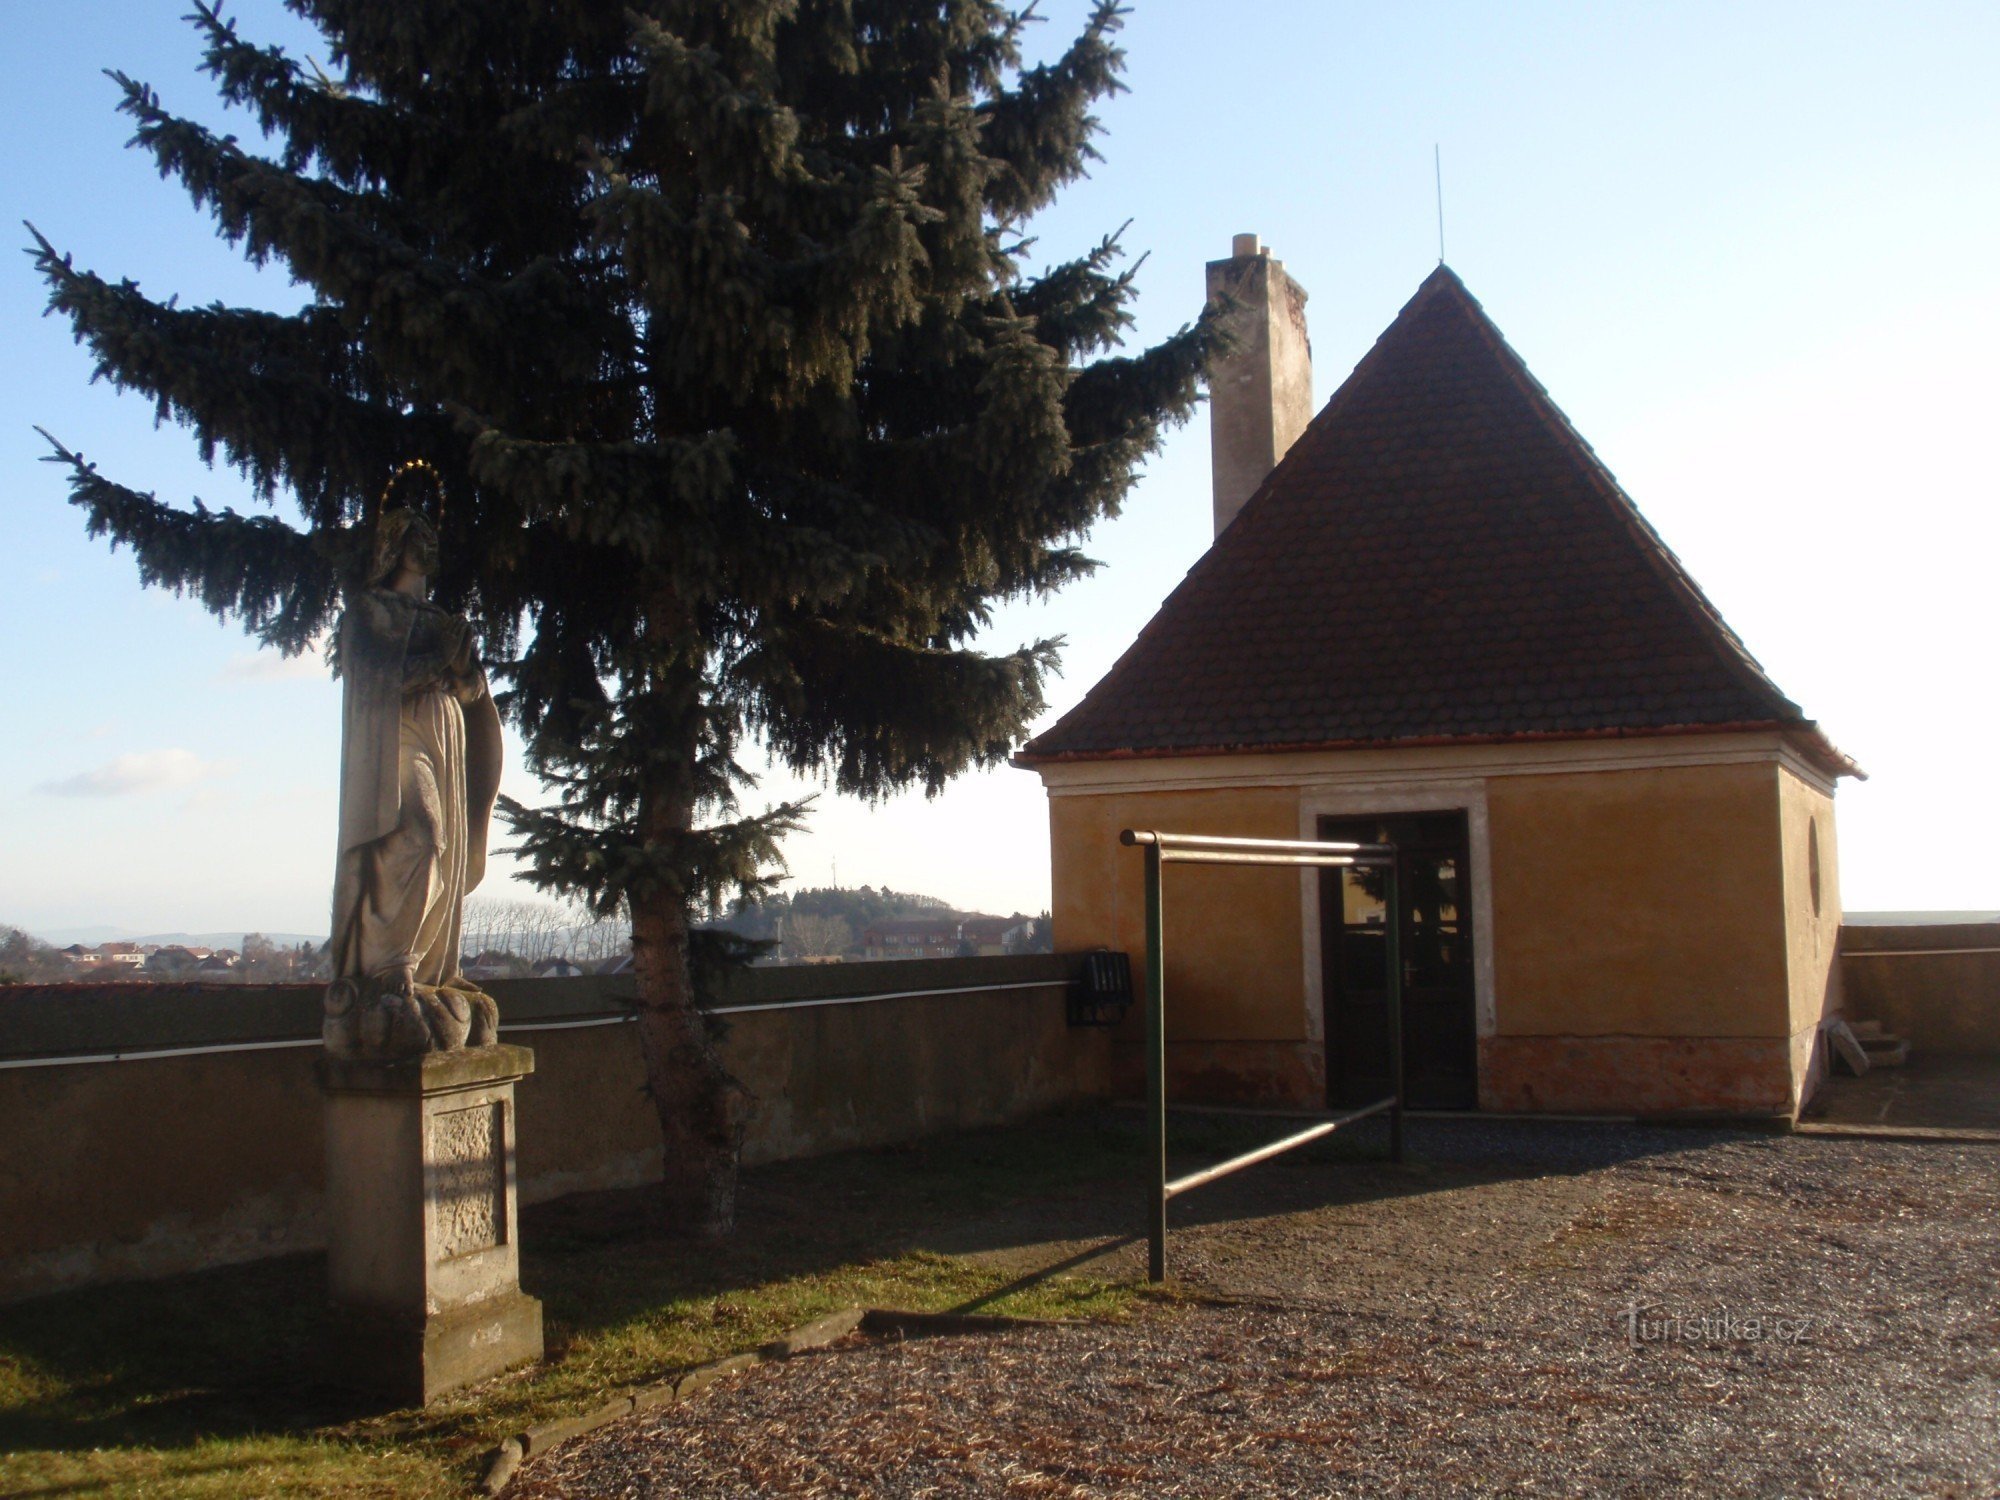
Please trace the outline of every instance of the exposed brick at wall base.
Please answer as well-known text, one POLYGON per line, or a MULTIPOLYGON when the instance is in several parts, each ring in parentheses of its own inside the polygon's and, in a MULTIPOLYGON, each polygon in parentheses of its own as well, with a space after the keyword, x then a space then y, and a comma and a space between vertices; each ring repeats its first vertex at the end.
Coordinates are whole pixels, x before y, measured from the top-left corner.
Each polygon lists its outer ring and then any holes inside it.
MULTIPOLYGON (((1318 1043, 1292 1042, 1169 1041, 1167 1048, 1167 1097, 1170 1104, 1249 1105, 1271 1108, 1321 1109, 1325 1106, 1326 1091, 1323 1050, 1318 1043)), ((1119 1098, 1142 1099, 1145 1091, 1145 1058, 1142 1043, 1119 1039, 1113 1055, 1113 1090, 1119 1098)))
POLYGON ((1792 1044, 1789 1038, 1724 1038, 1491 1036, 1479 1039, 1479 1101, 1488 1111, 1673 1116, 1789 1117, 1794 1114, 1792 1044))

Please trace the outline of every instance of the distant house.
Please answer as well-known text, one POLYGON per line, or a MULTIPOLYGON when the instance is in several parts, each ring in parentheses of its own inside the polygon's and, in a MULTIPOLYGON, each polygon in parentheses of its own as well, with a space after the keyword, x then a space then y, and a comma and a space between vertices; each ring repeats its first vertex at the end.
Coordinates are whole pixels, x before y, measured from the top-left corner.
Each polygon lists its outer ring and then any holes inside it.
POLYGON ((463 976, 476 984, 492 980, 520 977, 526 969, 526 964, 510 952, 490 949, 483 951, 462 965, 463 976))
POLYGON ((531 970, 532 976, 538 978, 566 978, 583 977, 585 971, 578 965, 563 956, 552 956, 542 960, 534 965, 531 970))
POLYGON ((139 945, 128 942, 108 942, 98 946, 95 952, 96 962, 103 964, 122 965, 137 969, 144 966, 148 957, 148 951, 139 945))
POLYGON ((144 967, 149 976, 161 979, 183 979, 192 977, 202 959, 184 945, 163 945, 145 958, 144 967))
POLYGON ((633 973, 633 955, 629 951, 601 961, 595 968, 595 973, 601 976, 615 976, 633 973))
POLYGON ((959 952, 982 956, 993 956, 1018 951, 1023 929, 1032 925, 1023 919, 1013 917, 971 916, 961 921, 959 952))
POLYGON ((194 977, 202 982, 237 982, 241 977, 237 970, 237 964, 221 952, 215 952, 202 959, 196 967, 194 977))
POLYGON ((59 950, 61 957, 72 965, 79 966, 97 963, 98 959, 95 951, 79 943, 75 943, 59 950))
POLYGON ((871 960, 928 958, 957 956, 960 952, 960 917, 954 913, 942 913, 917 917, 886 919, 870 924, 863 932, 861 942, 864 957, 871 960))
MULTIPOLYGON (((1141 856, 1117 842, 1123 827, 1274 840, 1391 841, 1399 848, 1405 1055, 1412 1104, 1489 1110, 1795 1116, 1823 1067, 1822 1022, 1838 1009, 1834 785, 1859 769, 1776 687, 1450 269, 1433 272, 1315 417, 1302 289, 1247 235, 1230 259, 1209 266, 1209 292, 1243 308, 1245 338, 1211 378, 1215 539, 1104 678, 1016 759, 1039 774, 1049 797, 1056 947, 1145 951, 1141 856)), ((1176 1095, 1318 1107, 1364 1103, 1388 1092, 1384 886, 1374 871, 1169 867, 1165 890, 1169 1077, 1176 1095)))

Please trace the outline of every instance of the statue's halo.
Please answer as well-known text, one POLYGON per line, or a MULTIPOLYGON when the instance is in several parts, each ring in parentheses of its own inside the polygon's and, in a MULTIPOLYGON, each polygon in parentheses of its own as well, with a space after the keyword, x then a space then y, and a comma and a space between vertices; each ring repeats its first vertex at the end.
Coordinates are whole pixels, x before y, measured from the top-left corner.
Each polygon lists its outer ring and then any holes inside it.
POLYGON ((377 520, 389 510, 392 499, 399 486, 414 479, 428 479, 432 502, 428 510, 419 505, 403 502, 410 508, 424 514, 435 530, 441 528, 446 492, 442 477, 436 467, 423 458, 407 460, 395 468, 383 488, 371 520, 377 520))

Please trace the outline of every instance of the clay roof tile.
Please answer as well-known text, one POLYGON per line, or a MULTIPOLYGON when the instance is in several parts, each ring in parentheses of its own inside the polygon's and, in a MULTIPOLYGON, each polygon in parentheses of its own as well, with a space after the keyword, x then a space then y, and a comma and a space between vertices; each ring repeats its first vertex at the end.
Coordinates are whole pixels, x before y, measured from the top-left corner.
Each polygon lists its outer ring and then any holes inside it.
POLYGON ((1763 727, 1786 729, 1830 773, 1859 774, 1769 678, 1450 270, 1439 266, 1102 681, 1023 751, 1022 762, 1268 747, 1763 727))

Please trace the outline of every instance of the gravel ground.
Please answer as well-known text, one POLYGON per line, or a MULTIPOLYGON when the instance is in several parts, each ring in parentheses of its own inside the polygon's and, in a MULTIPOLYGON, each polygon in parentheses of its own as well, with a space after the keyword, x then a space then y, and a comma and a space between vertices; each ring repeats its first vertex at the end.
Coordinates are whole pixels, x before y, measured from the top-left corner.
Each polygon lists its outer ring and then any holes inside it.
MULTIPOLYGON (((1991 1148, 1605 1126, 1429 1120, 1412 1124, 1412 1165, 1290 1156, 1177 1204, 1172 1268, 1189 1301, 1147 1310, 1130 1323, 898 1342, 862 1341, 748 1373, 680 1406, 605 1428, 526 1468, 509 1496, 942 1496, 1651 1495, 2000 1495, 2000 1155, 1991 1148)), ((1100 1243, 1118 1224, 1095 1194, 939 1235, 937 1245, 1034 1269, 1071 1261, 1130 1270, 1139 1247, 1100 1243)))

